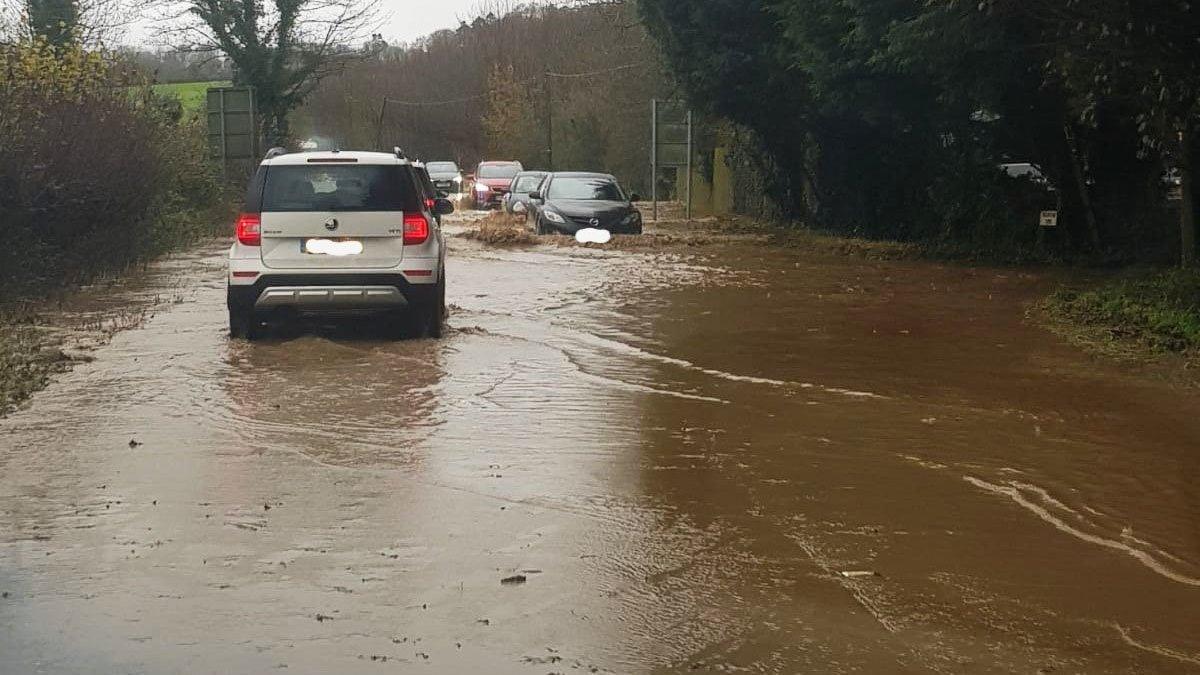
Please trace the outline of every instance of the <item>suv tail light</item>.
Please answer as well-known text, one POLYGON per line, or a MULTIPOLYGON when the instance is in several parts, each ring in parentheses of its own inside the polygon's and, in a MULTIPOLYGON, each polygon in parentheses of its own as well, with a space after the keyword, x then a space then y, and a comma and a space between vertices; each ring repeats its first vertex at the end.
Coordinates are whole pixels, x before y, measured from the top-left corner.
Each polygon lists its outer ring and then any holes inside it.
POLYGON ((236 224, 236 233, 238 241, 243 245, 252 246, 261 246, 261 218, 259 213, 243 213, 239 215, 236 224))
POLYGON ((405 213, 403 223, 403 245, 418 245, 423 243, 429 238, 429 222, 423 214, 419 213, 405 213))

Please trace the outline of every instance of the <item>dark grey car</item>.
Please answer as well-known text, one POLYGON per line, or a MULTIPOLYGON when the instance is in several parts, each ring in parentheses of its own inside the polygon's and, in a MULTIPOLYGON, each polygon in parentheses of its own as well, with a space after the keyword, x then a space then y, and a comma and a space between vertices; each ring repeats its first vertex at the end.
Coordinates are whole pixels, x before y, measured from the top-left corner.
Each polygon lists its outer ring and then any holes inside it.
POLYGON ((614 176, 608 174, 576 172, 558 172, 547 175, 538 191, 530 194, 530 219, 538 235, 560 233, 573 235, 582 229, 602 229, 617 234, 642 234, 643 225, 641 213, 634 204, 639 198, 636 194, 627 196, 614 176))
POLYGON ((530 205, 529 194, 535 191, 547 176, 549 172, 539 171, 528 171, 519 173, 510 184, 509 193, 504 197, 503 204, 505 212, 512 214, 520 212, 528 212, 530 205), (518 203, 522 205, 520 209, 515 208, 518 203))
POLYGON ((464 180, 461 170, 454 161, 431 161, 426 164, 427 170, 434 185, 438 191, 448 194, 458 194, 463 192, 463 184, 464 180))

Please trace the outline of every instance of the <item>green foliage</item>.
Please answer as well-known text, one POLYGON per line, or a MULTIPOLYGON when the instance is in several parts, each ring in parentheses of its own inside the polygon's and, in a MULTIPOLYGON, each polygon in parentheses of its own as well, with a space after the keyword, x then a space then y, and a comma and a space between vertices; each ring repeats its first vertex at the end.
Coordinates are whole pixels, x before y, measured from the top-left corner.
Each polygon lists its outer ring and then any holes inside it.
POLYGON ((157 255, 212 230, 211 208, 222 201, 215 173, 208 163, 203 134, 196 121, 179 122, 178 108, 127 78, 108 56, 76 47, 56 48, 41 40, 5 48, 0 56, 0 145, 6 150, 0 168, 0 297, 18 296, 57 284, 81 281, 157 255))
MULTIPOLYGON (((741 155, 760 149, 767 159, 749 163, 768 168, 761 185, 780 213, 817 227, 855 235, 1022 250, 1038 245, 1037 210, 1054 207, 1062 211, 1062 229, 1049 245, 1067 252, 1101 248, 1145 249, 1148 236, 1164 237, 1165 229, 1145 218, 1162 216, 1161 154, 1171 135, 1147 122, 1164 114, 1143 104, 1158 94, 1169 100, 1197 99, 1181 81, 1167 87, 1152 65, 1169 59, 1169 50, 1148 47, 1140 84, 1116 74, 1115 59, 1130 62, 1156 29, 1141 19, 1170 20, 1181 8, 1158 13, 1124 0, 1080 3, 1075 0, 724 0, 640 0, 641 14, 693 104, 750 132, 754 141, 741 155), (1003 176, 997 164, 1028 161, 1040 167, 1058 189, 1048 204, 1042 188, 1003 176), (1114 39, 1113 22, 1131 15, 1136 38, 1114 39), (1159 142, 1143 142, 1155 133, 1159 142)), ((1194 77, 1191 53, 1168 67, 1177 77, 1194 77)), ((1172 49, 1190 48, 1181 30, 1161 30, 1176 36, 1172 49)))
POLYGON ((323 78, 339 70, 348 59, 369 56, 353 52, 346 44, 356 40, 375 17, 375 0, 186 0, 187 11, 196 21, 192 35, 202 35, 196 48, 224 53, 236 65, 235 84, 254 86, 257 106, 261 116, 262 134, 269 145, 286 145, 290 138, 289 114, 304 102, 323 78))
POLYGON ((24 325, 0 325, 0 418, 10 412, 14 406, 45 386, 52 374, 68 369, 69 361, 58 348, 44 344, 46 340, 36 327, 24 325))
POLYGON ((1177 270, 1172 272, 1133 276, 1089 291, 1062 290, 1049 299, 1046 305, 1052 316, 1072 323, 1103 330, 1114 338, 1132 339, 1161 351, 1188 351, 1200 348, 1200 274, 1191 271, 1177 270))
POLYGON ((229 87, 233 84, 229 81, 213 81, 211 82, 195 82, 160 84, 152 85, 151 89, 155 94, 172 97, 178 100, 182 108, 184 115, 194 116, 203 114, 205 109, 208 88, 229 87))

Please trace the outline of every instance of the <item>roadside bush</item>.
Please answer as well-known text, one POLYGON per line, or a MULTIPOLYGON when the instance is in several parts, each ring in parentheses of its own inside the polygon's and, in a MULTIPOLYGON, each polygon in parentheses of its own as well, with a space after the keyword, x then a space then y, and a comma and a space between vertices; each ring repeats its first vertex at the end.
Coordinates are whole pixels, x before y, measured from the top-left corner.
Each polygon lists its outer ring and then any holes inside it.
POLYGON ((0 296, 12 296, 63 283, 75 283, 149 258, 211 231, 209 211, 221 202, 219 186, 197 128, 181 123, 177 114, 148 88, 128 78, 106 55, 76 47, 52 47, 41 40, 0 48, 0 176, 0 296))
POLYGON ((1200 273, 1178 270, 1170 272, 1136 276, 1111 283, 1093 290, 1083 291, 1063 290, 1050 297, 1046 307, 1051 315, 1081 325, 1106 331, 1111 337, 1136 340, 1158 350, 1178 352, 1200 349, 1200 273))

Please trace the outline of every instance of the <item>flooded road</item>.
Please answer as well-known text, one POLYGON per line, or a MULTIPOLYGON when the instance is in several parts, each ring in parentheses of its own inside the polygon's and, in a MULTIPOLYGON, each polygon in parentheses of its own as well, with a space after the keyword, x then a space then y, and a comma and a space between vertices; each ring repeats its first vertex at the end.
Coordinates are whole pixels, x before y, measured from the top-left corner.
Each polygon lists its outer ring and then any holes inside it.
POLYGON ((1200 673, 1200 395, 1094 362, 1024 320, 1025 304, 1054 285, 1038 275, 962 267, 811 257, 749 243, 638 253, 555 246, 500 251, 455 237, 449 268, 450 335, 441 341, 388 342, 358 330, 315 327, 247 345, 226 338, 223 251, 213 245, 164 265, 136 293, 176 298, 138 328, 123 333, 0 424, 0 669, 4 673, 663 673, 1200 673))

